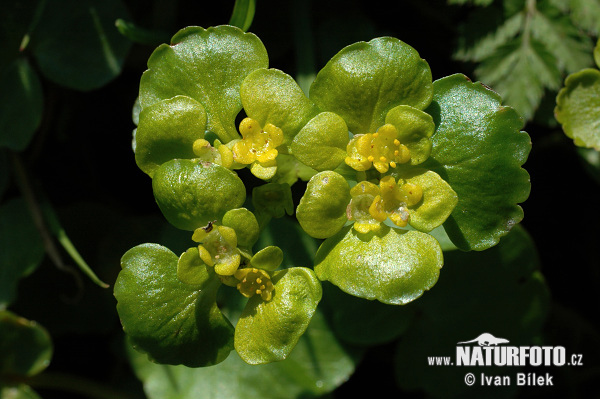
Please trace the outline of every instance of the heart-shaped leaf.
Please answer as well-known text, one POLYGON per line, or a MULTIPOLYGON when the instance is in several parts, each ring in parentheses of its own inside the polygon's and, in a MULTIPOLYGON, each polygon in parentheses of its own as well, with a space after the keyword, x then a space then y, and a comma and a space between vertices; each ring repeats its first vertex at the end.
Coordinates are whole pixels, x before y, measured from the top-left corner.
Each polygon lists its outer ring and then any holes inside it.
POLYGON ((2 310, 0 313, 0 354, 0 380, 2 376, 22 377, 32 376, 41 372, 49 365, 52 356, 53 348, 50 336, 46 330, 35 322, 23 318, 16 315, 11 312, 2 310))
POLYGON ((253 296, 248 302, 236 326, 235 333, 235 348, 242 359, 250 364, 264 364, 285 359, 296 345, 298 341, 306 329, 321 298, 322 292, 321 285, 311 269, 296 267, 277 271, 272 278, 275 289, 271 301, 265 301, 258 295, 253 296))
POLYGON ((326 238, 331 236, 338 232, 344 225, 348 221, 346 211, 348 205, 351 199, 349 186, 345 178, 333 171, 323 171, 312 177, 308 184, 304 195, 300 201, 297 210, 297 219, 304 230, 313 237, 318 238, 326 238))
POLYGON ((300 131, 294 139, 291 146, 292 152, 296 158, 306 165, 319 171, 328 170, 333 170, 343 162, 346 155, 346 149, 349 139, 347 126, 343 119, 339 116, 331 112, 322 112, 309 121, 300 131))
POLYGON ((436 131, 432 138, 433 146, 431 156, 424 166, 434 171, 449 183, 458 196, 458 204, 444 225, 447 233, 455 245, 463 250, 483 250, 492 246, 516 224, 523 218, 523 211, 517 204, 526 200, 530 191, 529 174, 520 166, 525 162, 531 148, 531 142, 527 133, 520 131, 524 121, 513 108, 502 106, 500 96, 479 83, 473 83, 465 75, 457 74, 435 81, 434 86, 434 99, 427 111, 432 115, 436 125, 436 131))
POLYGON ((155 172, 152 183, 153 190, 156 201, 166 219, 177 228, 192 231, 199 227, 205 226, 210 221, 215 220, 219 221, 228 210, 238 208, 244 203, 246 193, 244 185, 235 173, 221 166, 210 163, 200 163, 185 159, 175 159, 162 164, 155 172))
POLYGON ((389 37, 382 37, 367 42, 359 42, 346 47, 333 57, 318 74, 310 89, 309 97, 321 110, 334 112, 342 117, 353 134, 374 132, 385 123, 385 117, 388 111, 398 105, 408 105, 422 110, 430 104, 433 90, 431 72, 428 63, 421 58, 415 49, 397 39, 389 37))
POLYGON ((292 77, 277 69, 258 69, 247 76, 242 83, 240 93, 244 110, 248 116, 258 121, 262 127, 269 123, 281 129, 284 137, 282 146, 288 146, 298 132, 313 116, 317 114, 318 110, 307 97, 292 77))
POLYGON ((406 304, 419 297, 436 283, 443 263, 442 251, 437 241, 430 235, 416 231, 392 229, 384 224, 379 231, 362 234, 348 226, 335 235, 325 240, 318 250, 315 261, 315 271, 319 279, 329 281, 349 294, 368 299, 375 299, 387 304, 406 304))
POLYGON ((557 104, 555 110, 555 115, 557 120, 562 126, 563 130, 567 136, 574 140, 575 145, 583 147, 594 148, 600 152, 600 71, 596 69, 585 69, 568 76, 565 82, 565 87, 561 89, 556 99, 557 104))
POLYGON ((201 285, 206 283, 210 277, 207 267, 200 257, 198 247, 191 247, 179 257, 177 265, 177 277, 182 283, 190 285, 201 285))
POLYGON ((147 353, 150 358, 157 362, 165 364, 181 364, 191 367, 207 366, 216 364, 224 360, 233 348, 233 328, 228 320, 223 316, 216 303, 217 291, 221 283, 217 275, 213 273, 199 285, 188 285, 179 281, 177 277, 178 257, 168 249, 157 244, 143 244, 133 248, 123 255, 121 262, 122 269, 115 284, 114 293, 118 302, 117 309, 125 331, 136 349, 147 353))
POLYGON ((235 119, 242 107, 240 92, 241 83, 248 74, 256 69, 268 67, 268 57, 262 42, 254 35, 232 26, 219 26, 206 29, 199 27, 188 27, 178 32, 171 40, 172 45, 163 44, 156 49, 148 61, 148 70, 143 74, 140 84, 140 102, 142 109, 160 101, 179 95, 183 95, 194 99, 203 105, 208 115, 207 129, 217 134, 224 143, 240 137, 235 127, 235 119))
POLYGON ((177 96, 173 98, 158 102, 147 107, 140 112, 139 123, 136 133, 136 142, 135 157, 137 165, 146 173, 152 177, 157 168, 163 163, 172 159, 190 159, 196 157, 193 151, 193 141, 204 137, 206 122, 206 113, 202 105, 189 97, 177 96))

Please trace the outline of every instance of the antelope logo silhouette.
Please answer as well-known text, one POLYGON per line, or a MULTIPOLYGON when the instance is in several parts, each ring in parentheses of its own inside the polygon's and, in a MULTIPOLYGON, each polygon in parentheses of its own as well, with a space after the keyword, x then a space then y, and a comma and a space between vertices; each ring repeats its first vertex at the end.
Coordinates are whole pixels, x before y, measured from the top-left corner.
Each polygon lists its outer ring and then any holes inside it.
POLYGON ((474 343, 477 342, 481 346, 496 346, 499 344, 509 343, 508 339, 494 337, 491 333, 483 333, 476 338, 472 340, 468 341, 458 342, 457 345, 462 344, 474 343))

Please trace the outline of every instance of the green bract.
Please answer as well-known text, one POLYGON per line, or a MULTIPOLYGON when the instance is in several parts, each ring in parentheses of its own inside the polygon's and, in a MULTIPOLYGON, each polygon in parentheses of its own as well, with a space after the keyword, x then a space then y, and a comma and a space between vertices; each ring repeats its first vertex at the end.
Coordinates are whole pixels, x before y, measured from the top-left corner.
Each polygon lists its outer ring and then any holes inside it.
MULTIPOLYGON (((587 68, 569 75, 565 81, 565 87, 560 90, 556 99, 555 117, 561 125, 566 135, 574 140, 575 145, 594 149, 600 151, 600 74, 598 69, 587 68)), ((600 67, 600 40, 594 51, 594 58, 596 65, 600 67)))
MULTIPOLYGON (((134 145, 137 166, 152 178, 153 196, 166 219, 178 229, 193 231, 190 239, 196 243, 179 256, 157 244, 143 244, 124 254, 115 289, 121 321, 134 346, 159 363, 207 366, 222 362, 233 348, 248 365, 285 360, 306 330, 322 296, 321 280, 330 282, 351 295, 394 305, 410 303, 436 284, 443 263, 442 248, 435 237, 443 237, 444 248, 484 249, 493 245, 523 217, 518 205, 529 193, 528 175, 521 167, 530 149, 529 136, 519 131, 522 121, 513 110, 502 106, 498 95, 458 74, 432 83, 430 67, 412 47, 390 36, 350 45, 335 55, 317 75, 307 97, 291 76, 269 67, 266 51, 258 38, 229 25, 212 28, 189 27, 174 35, 171 46, 161 45, 152 55, 140 84, 138 125, 134 145), (246 201, 247 188, 236 171, 246 167, 265 184, 253 184, 251 201, 246 201), (292 217, 298 179, 310 180, 296 208, 297 224, 292 217), (314 264, 314 271, 299 265, 314 264), (235 301, 227 300, 230 294, 238 295, 235 301)), ((385 329, 371 339, 360 330, 351 340, 358 342, 379 342, 402 332, 412 315, 397 323, 383 323, 385 329)), ((363 306, 365 312, 385 305, 363 306)))

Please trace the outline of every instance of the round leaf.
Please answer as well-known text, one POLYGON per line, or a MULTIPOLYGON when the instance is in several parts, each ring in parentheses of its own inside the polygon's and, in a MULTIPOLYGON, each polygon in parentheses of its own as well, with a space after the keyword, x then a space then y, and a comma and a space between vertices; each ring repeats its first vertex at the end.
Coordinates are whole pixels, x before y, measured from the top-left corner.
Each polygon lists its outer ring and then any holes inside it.
POLYGON ((392 109, 386 116, 385 122, 394 125, 399 133, 398 138, 400 142, 408 147, 411 156, 409 161, 411 165, 416 165, 425 161, 430 155, 432 146, 430 138, 434 134, 435 126, 432 117, 427 113, 409 106, 401 105, 392 109))
POLYGON ((177 228, 192 231, 199 227, 207 225, 209 221, 220 220, 228 210, 240 207, 245 202, 245 188, 242 182, 235 173, 221 166, 210 163, 199 163, 184 159, 175 159, 162 164, 155 172, 152 183, 153 190, 156 201, 166 219, 177 228))
POLYGON ((205 264, 200 257, 198 247, 191 247, 179 257, 177 265, 177 277, 182 283, 190 285, 200 285, 206 283, 210 277, 205 264))
POLYGON ((321 285, 311 269, 296 267, 276 272, 272 279, 275 288, 273 298, 269 301, 264 301, 257 295, 250 298, 236 326, 235 333, 235 348, 242 359, 250 364, 264 364, 285 359, 291 352, 306 329, 321 298, 322 292, 321 285))
POLYGON ((396 174, 392 174, 406 181, 405 182, 414 184, 420 187, 423 192, 423 198, 420 203, 410 210, 410 217, 409 222, 411 226, 418 230, 425 232, 429 232, 444 223, 456 206, 458 199, 456 194, 449 184, 440 177, 437 173, 417 168, 405 170, 399 170, 396 174))
POLYGON ((251 247, 258 239, 260 232, 259 224, 254 214, 245 208, 239 208, 227 211, 223 217, 222 224, 234 229, 236 233, 238 246, 247 247, 251 247))
POLYGON ((242 83, 240 93, 244 110, 248 116, 258 121, 263 128, 268 122, 282 129, 284 137, 283 145, 287 147, 298 132, 318 111, 292 77, 277 69, 258 69, 247 76, 242 83))
POLYGON ((333 170, 343 162, 346 156, 346 148, 349 140, 348 133, 348 129, 343 119, 336 114, 329 112, 324 112, 319 114, 309 121, 300 131, 294 139, 291 146, 292 152, 296 158, 306 165, 319 171, 328 170, 333 170))
POLYGON ((120 18, 130 20, 129 15, 121 0, 47 0, 31 39, 31 46, 34 56, 43 75, 60 85, 79 90, 91 90, 102 86, 120 74, 122 65, 131 45, 130 41, 124 39, 115 27, 115 21, 120 18))
POLYGON ((250 264, 255 267, 260 269, 272 271, 278 268, 283 260, 283 251, 279 247, 275 246, 269 246, 262 249, 253 256, 250 261, 250 264))
POLYGON ((138 126, 135 138, 136 142, 135 157, 137 165, 146 173, 152 177, 157 168, 163 163, 172 159, 190 159, 196 157, 193 151, 193 141, 204 137, 206 122, 206 114, 202 105, 189 97, 177 96, 171 99, 161 101, 143 109, 140 113, 138 126))
POLYGON ((177 256, 166 248, 156 244, 143 244, 130 249, 121 260, 122 269, 115 284, 114 293, 118 302, 117 309, 125 331, 136 349, 147 353, 152 360, 165 364, 181 364, 191 367, 207 366, 219 363, 225 359, 233 348, 233 328, 227 319, 223 316, 216 303, 217 290, 221 284, 216 274, 213 274, 200 285, 186 285, 177 279, 177 256))
POLYGON ((0 71, 0 104, 3 104, 0 108, 0 147, 6 147, 16 151, 24 150, 31 140, 41 121, 43 108, 43 94, 41 84, 37 75, 25 58, 19 58, 0 71))
POLYGON ((425 290, 429 290, 436 283, 443 261, 441 248, 435 239, 430 235, 416 231, 394 230, 383 224, 379 232, 371 232, 367 234, 358 233, 350 226, 324 241, 317 253, 315 261, 315 271, 319 279, 329 281, 349 294, 368 299, 375 299, 387 304, 406 304, 421 296, 425 290))
POLYGON ((348 221, 346 211, 348 205, 351 199, 349 186, 346 180, 342 176, 335 172, 331 171, 323 171, 312 177, 308 184, 304 195, 301 199, 296 212, 299 223, 306 232, 313 237, 318 238, 326 238, 331 236, 338 232, 344 225, 348 221))
POLYGON ((520 166, 525 162, 531 148, 531 142, 527 133, 519 131, 524 121, 513 108, 502 106, 499 95, 479 83, 473 83, 464 75, 457 74, 435 81, 434 86, 434 99, 427 111, 432 115, 436 126, 436 131, 432 138, 433 146, 431 156, 424 166, 434 171, 449 183, 458 196, 457 206, 444 224, 447 233, 455 245, 463 250, 483 250, 492 246, 516 224, 523 218, 523 211, 517 204, 526 200, 530 191, 529 174, 520 166))
POLYGON ((52 344, 50 336, 46 330, 35 322, 27 320, 8 311, 0 311, 0 354, 0 375, 19 376, 32 376, 42 371, 49 365, 53 350, 52 344))
POLYGON ((600 72, 596 69, 585 69, 568 76, 565 82, 565 87, 561 89, 556 99, 557 103, 555 110, 555 115, 558 122, 561 123, 563 130, 567 136, 574 140, 575 145, 583 147, 594 148, 600 152, 600 72))
POLYGON ((352 133, 357 134, 374 132, 385 123, 385 116, 390 109, 401 104, 423 109, 429 105, 432 95, 432 78, 429 66, 419 55, 415 49, 397 39, 389 37, 382 37, 367 42, 359 42, 346 47, 336 54, 318 74, 310 89, 310 98, 321 110, 335 112, 344 119, 352 133))
POLYGON ((217 134, 224 143, 240 137, 235 127, 235 119, 242 107, 239 91, 242 82, 247 75, 255 69, 268 67, 268 57, 262 42, 254 35, 231 26, 219 26, 206 29, 199 27, 188 27, 178 32, 171 40, 172 45, 163 44, 156 49, 148 61, 148 70, 143 74, 140 84, 140 101, 142 109, 162 100, 168 99, 178 95, 183 95, 193 98, 203 105, 208 115, 207 129, 217 134))
POLYGON ((282 399, 305 399, 318 397, 332 391, 347 380, 354 370, 361 351, 342 346, 329 327, 325 318, 317 309, 308 328, 288 358, 282 361, 263 365, 248 365, 234 352, 223 362, 216 366, 192 369, 187 367, 158 365, 147 360, 144 356, 133 350, 128 351, 133 369, 144 385, 144 390, 149 399, 182 399, 182 395, 186 397, 198 397, 216 399, 247 398, 282 399))

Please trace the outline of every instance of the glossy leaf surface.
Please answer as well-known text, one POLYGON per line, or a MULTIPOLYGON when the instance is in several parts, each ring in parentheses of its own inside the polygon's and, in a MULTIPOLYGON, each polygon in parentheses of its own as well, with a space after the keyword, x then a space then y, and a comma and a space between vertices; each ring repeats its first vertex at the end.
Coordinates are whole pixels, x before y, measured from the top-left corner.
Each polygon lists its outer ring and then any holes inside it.
POLYGON ((161 101, 143 109, 140 113, 138 127, 136 133, 136 142, 135 157, 137 165, 146 173, 152 177, 160 165, 172 159, 190 159, 196 157, 193 151, 193 141, 204 137, 207 117, 203 106, 191 98, 183 96, 177 96, 171 99, 161 101))
POLYGON ((563 130, 567 136, 574 140, 575 145, 583 147, 594 148, 600 152, 600 71, 596 69, 585 69, 568 76, 565 82, 565 86, 559 93, 556 100, 557 104, 555 110, 555 115, 558 122, 561 123, 563 130))
POLYGON ((514 109, 501 105, 501 97, 479 83, 473 83, 464 75, 457 74, 435 81, 434 86, 434 99, 427 111, 432 115, 436 125, 436 132, 432 138, 433 146, 431 157, 423 166, 434 171, 449 183, 458 196, 458 203, 444 226, 453 243, 462 250, 482 250, 492 246, 516 224, 523 218, 523 211, 517 204, 526 200, 530 190, 529 174, 520 166, 525 162, 531 148, 530 137, 522 131, 523 121, 514 109))
POLYGON ((223 225, 233 228, 236 233, 238 245, 244 247, 251 247, 258 239, 260 231, 258 222, 254 214, 245 208, 238 208, 227 211, 223 217, 223 225))
POLYGON ((142 109, 160 101, 179 95, 189 96, 203 105, 208 115, 207 129, 217 134, 222 141, 227 142, 239 137, 235 124, 235 118, 242 107, 239 91, 242 82, 247 75, 255 69, 268 67, 268 56, 262 43, 254 34, 246 33, 232 26, 219 26, 206 29, 199 27, 188 27, 178 32, 171 40, 172 45, 163 44, 156 49, 148 61, 148 70, 143 74, 140 84, 140 101, 142 109))
POLYGON ((193 369, 182 366, 168 366, 151 363, 142 355, 134 351, 130 351, 130 357, 134 370, 144 384, 144 389, 149 399, 191 399, 199 397, 207 397, 215 399, 246 398, 285 399, 305 399, 320 396, 331 391, 344 382, 353 372, 359 356, 356 350, 350 351, 338 342, 321 313, 317 310, 308 328, 288 358, 282 361, 263 365, 248 365, 234 352, 222 363, 213 367, 193 369))
POLYGON ((233 328, 227 319, 223 316, 216 303, 217 290, 221 284, 217 276, 213 274, 199 285, 186 285, 177 279, 177 269, 178 257, 168 249, 156 244, 144 244, 133 248, 124 255, 121 261, 122 269, 115 284, 114 293, 118 302, 117 309, 125 331, 136 349, 147 353, 150 359, 165 364, 181 364, 191 367, 206 366, 216 364, 224 360, 233 348, 233 328))
POLYGON ((331 171, 323 171, 312 177, 308 184, 304 195, 300 201, 297 210, 297 217, 300 224, 305 231, 314 238, 326 238, 331 236, 338 232, 344 225, 348 221, 346 213, 346 209, 351 199, 349 186, 346 180, 342 176, 335 172, 331 171))
POLYGON ((263 364, 285 359, 296 345, 298 341, 308 326, 322 295, 321 285, 311 269, 295 267, 283 270, 275 273, 272 278, 275 289, 271 301, 265 301, 258 295, 253 296, 248 302, 238 321, 235 331, 235 347, 237 352, 243 360, 250 364, 263 364))
POLYGON ((205 226, 209 221, 220 220, 228 210, 240 207, 244 203, 246 191, 243 183, 235 173, 218 165, 210 163, 198 163, 190 160, 176 159, 165 163, 156 171, 152 182, 153 192, 158 205, 166 219, 177 228, 192 231, 199 227, 205 226))
POLYGON ((437 241, 430 235, 416 231, 392 229, 383 225, 379 231, 362 234, 355 231, 351 226, 347 226, 335 235, 327 239, 318 250, 315 261, 315 271, 319 279, 329 281, 349 294, 368 299, 375 299, 387 304, 406 304, 419 297, 436 283, 443 263, 442 252, 437 241))
POLYGON ((310 98, 321 110, 334 112, 342 117, 353 134, 374 132, 385 123, 385 116, 390 109, 401 104, 423 109, 429 105, 432 93, 431 72, 429 66, 413 48, 397 39, 389 37, 382 37, 367 42, 359 42, 346 47, 336 54, 318 74, 310 89, 310 98))

